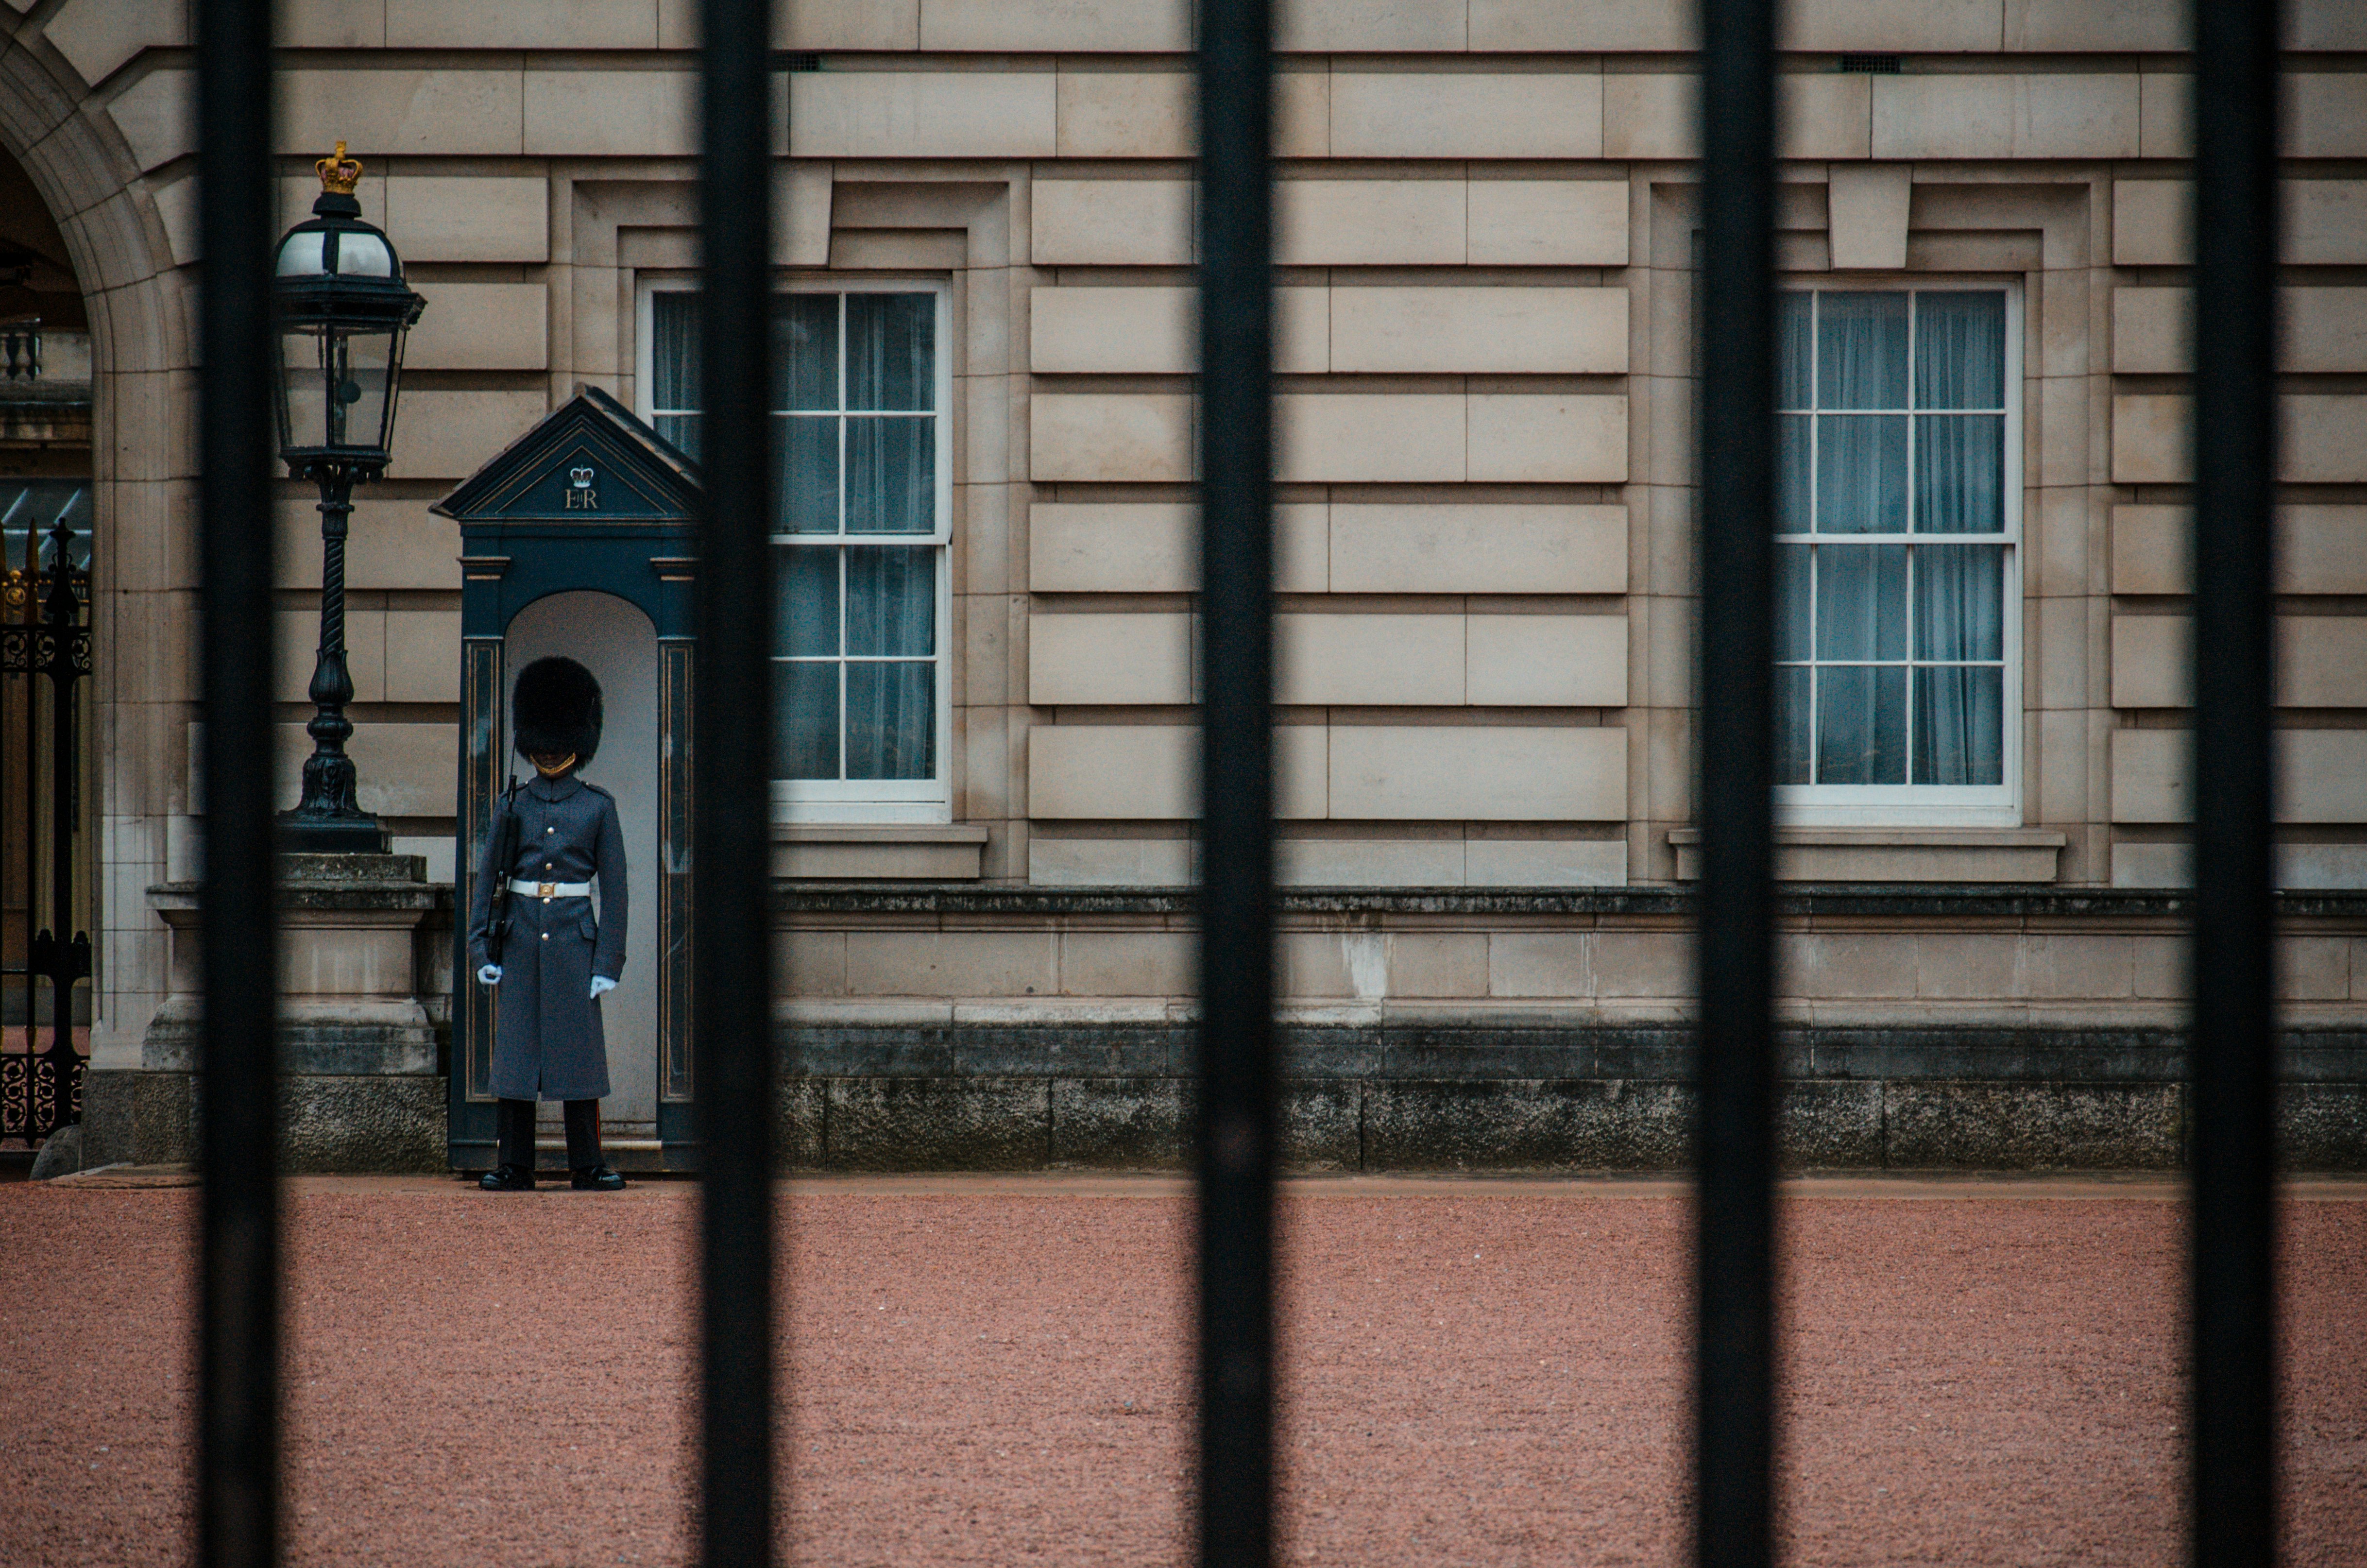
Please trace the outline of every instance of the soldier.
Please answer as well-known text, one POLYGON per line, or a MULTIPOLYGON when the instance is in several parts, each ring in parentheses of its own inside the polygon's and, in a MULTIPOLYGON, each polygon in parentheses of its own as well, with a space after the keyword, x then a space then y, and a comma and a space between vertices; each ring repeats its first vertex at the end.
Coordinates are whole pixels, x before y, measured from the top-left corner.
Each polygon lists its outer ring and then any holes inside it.
POLYGON ((534 766, 536 777, 507 790, 497 811, 471 900, 467 950, 480 983, 499 988, 490 1085, 498 1097, 498 1168, 480 1179, 486 1191, 529 1191, 535 1187, 535 1101, 563 1101, 568 1160, 576 1190, 615 1191, 628 1185, 601 1157, 597 1101, 610 1093, 599 998, 615 986, 624 960, 628 919, 628 873, 614 797, 578 775, 596 752, 604 720, 600 687, 588 670, 572 659, 549 656, 527 665, 515 682, 512 709, 516 749, 534 766), (595 919, 590 893, 595 877, 600 885, 600 919, 595 919), (496 885, 505 885, 507 910, 497 917, 496 885))

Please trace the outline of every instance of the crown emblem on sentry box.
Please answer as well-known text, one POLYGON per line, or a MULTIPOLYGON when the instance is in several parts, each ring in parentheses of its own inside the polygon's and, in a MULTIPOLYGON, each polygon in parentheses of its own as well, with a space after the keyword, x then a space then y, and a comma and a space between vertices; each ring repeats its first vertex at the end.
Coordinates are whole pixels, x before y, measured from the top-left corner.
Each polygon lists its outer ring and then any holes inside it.
POLYGON ((587 489, 592 487, 595 478, 595 470, 590 467, 575 467, 569 472, 572 487, 579 489, 587 489))

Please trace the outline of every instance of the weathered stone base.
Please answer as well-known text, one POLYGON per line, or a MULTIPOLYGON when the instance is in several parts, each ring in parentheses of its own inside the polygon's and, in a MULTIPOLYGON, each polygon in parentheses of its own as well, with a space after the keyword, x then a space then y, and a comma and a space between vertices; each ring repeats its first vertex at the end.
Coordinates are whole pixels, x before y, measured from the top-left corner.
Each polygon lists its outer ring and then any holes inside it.
MULTIPOLYGON (((853 1170, 1178 1169, 1189 1144, 1188 1030, 1153 1026, 1034 1028, 813 1028, 788 1033, 778 1144, 792 1168, 853 1170)), ((1291 1167, 1310 1171, 1675 1170, 1687 1164, 1693 1097, 1681 1074, 1685 1038, 1680 1031, 1400 1030, 1385 1027, 1286 1030, 1282 1154, 1291 1167), (1605 1066, 1659 1068, 1632 1076, 1604 1072, 1605 1066)), ((2182 1054, 2173 1039, 2148 1033, 2016 1038, 2016 1030, 1794 1031, 1785 1038, 1778 1113, 1781 1158, 1793 1169, 2171 1170, 2180 1167, 2187 1120, 2182 1054)), ((2318 1032, 2287 1039, 2280 1132, 2292 1170, 2367 1170, 2367 1038, 2318 1032)))
MULTIPOLYGON (((280 1080, 280 1167, 287 1174, 440 1173, 445 1169, 445 1080, 437 1074, 290 1074, 280 1080)), ((144 1070, 92 1073, 85 1085, 85 1166, 116 1162, 141 1164, 198 1164, 198 1085, 192 1073, 144 1070)))

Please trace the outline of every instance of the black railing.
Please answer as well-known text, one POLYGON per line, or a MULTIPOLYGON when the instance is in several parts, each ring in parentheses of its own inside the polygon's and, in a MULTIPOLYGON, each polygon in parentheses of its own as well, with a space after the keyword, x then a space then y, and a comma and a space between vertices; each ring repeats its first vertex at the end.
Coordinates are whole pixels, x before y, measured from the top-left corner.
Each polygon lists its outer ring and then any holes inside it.
POLYGON ((772 346, 770 6, 762 0, 706 0, 702 6, 702 449, 693 705, 693 1071, 702 1175, 703 1561, 754 1568, 771 1562, 775 1510, 772 1138, 774 1098, 770 887, 771 667, 773 611, 770 356, 772 346))
POLYGON ((1271 403, 1272 351, 1271 28, 1269 0, 1199 0, 1199 131, 1201 155, 1199 310, 1203 740, 1201 801, 1197 1159, 1198 1222, 1199 1559, 1213 1568, 1257 1568, 1272 1560, 1274 1191, 1276 1129, 1274 1018, 1271 403))
POLYGON ((2192 1548, 2195 1562, 2223 1568, 2271 1563, 2276 1553, 2274 1480, 2274 1130, 2276 1009, 2273 845, 2272 619, 2278 206, 2276 179, 2279 12, 2275 0, 2195 0, 2194 388, 2195 919, 2191 949, 2191 1119, 2192 1548))
MULTIPOLYGON (((2197 0, 2197 833, 2195 938, 2194 1559, 2215 1567, 2273 1558, 2270 676, 2276 8, 2197 0)), ((1728 1566, 1769 1562, 1773 1422, 1771 692, 1775 0, 1702 0, 1700 927, 1701 1050, 1695 1387, 1696 1559, 1728 1566)), ((1271 69, 1267 0, 1200 0, 1203 641, 1199 1554, 1205 1562, 1257 1565, 1272 1558, 1273 1183, 1275 1165, 1271 802, 1271 69)), ((207 843, 199 1449, 200 1561, 261 1566, 277 1559, 278 1245, 272 1040, 276 975, 269 763, 269 0, 205 0, 199 8, 199 145, 205 265, 200 448, 207 843)), ((705 470, 697 724, 696 1040, 702 1163, 705 1560, 739 1566, 770 1561, 778 1510, 774 1478, 771 922, 767 912, 769 11, 762 0, 705 0, 705 470)))
POLYGON ((272 271, 272 0, 203 0, 198 17, 199 177, 201 181, 200 569, 205 845, 202 876, 201 1194, 197 1514, 200 1561, 210 1568, 262 1568, 278 1560, 280 1262, 276 1089, 278 941, 274 898, 273 721, 271 275, 272 271))

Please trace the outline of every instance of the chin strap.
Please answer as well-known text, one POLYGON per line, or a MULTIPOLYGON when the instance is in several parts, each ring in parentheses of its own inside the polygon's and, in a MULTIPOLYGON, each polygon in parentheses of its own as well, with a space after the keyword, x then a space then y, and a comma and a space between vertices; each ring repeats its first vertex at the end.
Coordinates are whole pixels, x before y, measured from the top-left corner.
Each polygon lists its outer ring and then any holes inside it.
POLYGON ((547 778, 555 778, 564 773, 575 766, 578 756, 574 754, 570 754, 565 759, 554 765, 547 766, 539 761, 535 761, 534 765, 540 775, 547 778))

